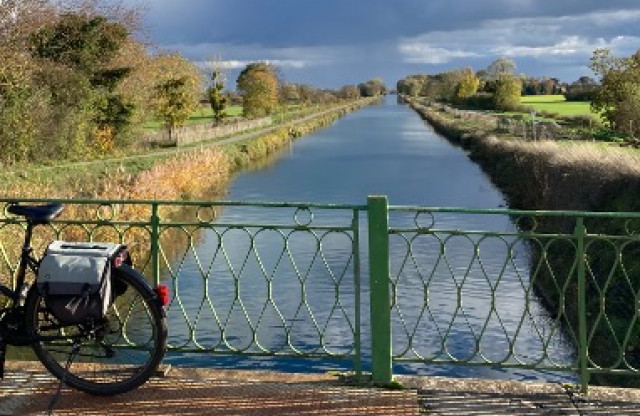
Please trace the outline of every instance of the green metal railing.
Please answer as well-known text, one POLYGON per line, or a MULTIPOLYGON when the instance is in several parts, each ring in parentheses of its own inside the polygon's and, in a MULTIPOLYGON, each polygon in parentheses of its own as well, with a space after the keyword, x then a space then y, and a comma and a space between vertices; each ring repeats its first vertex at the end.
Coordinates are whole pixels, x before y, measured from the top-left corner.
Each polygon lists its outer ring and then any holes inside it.
MULTIPOLYGON (((361 322, 359 228, 361 206, 265 203, 80 200, 67 200, 62 215, 49 225, 37 227, 34 239, 35 252, 40 254, 52 239, 72 240, 117 241, 128 245, 135 264, 153 284, 166 283, 171 289, 172 298, 167 310, 170 349, 176 351, 236 355, 301 357, 351 360, 355 371, 361 374, 361 322)), ((5 208, 16 200, 0 200, 0 259, 0 276, 5 276, 4 284, 12 284, 7 278, 15 273, 24 227, 22 219, 8 215, 5 208)), ((25 203, 49 202, 34 199, 19 201, 25 203)))
MULTIPOLYGON (((625 384, 640 376, 640 214, 461 209, 389 206, 385 197, 370 197, 366 205, 339 205, 279 203, 68 200, 62 217, 37 232, 36 250, 42 250, 51 239, 120 241, 129 245, 136 264, 154 284, 169 284, 173 292, 168 311, 170 348, 176 351, 259 356, 285 356, 351 360, 357 374, 370 367, 375 383, 390 383, 394 365, 456 365, 545 370, 577 374, 584 391, 592 378, 604 383, 625 384)), ((18 259, 23 222, 0 212, 0 276, 12 276, 18 259)), ((15 202, 0 199, 0 208, 15 202)))

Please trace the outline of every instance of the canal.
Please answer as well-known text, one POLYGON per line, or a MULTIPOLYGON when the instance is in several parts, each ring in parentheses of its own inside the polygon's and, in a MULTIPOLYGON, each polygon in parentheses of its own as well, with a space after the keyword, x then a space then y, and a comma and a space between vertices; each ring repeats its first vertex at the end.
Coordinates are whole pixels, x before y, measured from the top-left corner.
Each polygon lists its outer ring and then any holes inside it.
MULTIPOLYGON (((330 126, 297 140, 270 163, 238 175, 231 184, 226 199, 233 201, 276 201, 333 204, 365 204, 368 195, 386 195, 391 205, 473 208, 507 208, 505 198, 478 166, 471 162, 463 151, 438 135, 410 108, 397 102, 394 95, 381 102, 345 116, 330 126)), ((525 304, 529 255, 524 245, 514 247, 522 252, 505 268, 505 241, 483 242, 481 261, 469 260, 474 248, 463 241, 448 248, 446 265, 443 261, 428 272, 430 304, 426 311, 422 304, 426 273, 409 269, 399 254, 403 244, 391 244, 391 267, 393 274, 401 270, 403 277, 396 285, 396 296, 403 298, 404 306, 393 310, 394 350, 406 348, 426 356, 444 348, 450 358, 464 360, 469 353, 481 349, 483 355, 499 361, 506 351, 517 351, 518 356, 536 360, 545 349, 545 358, 564 365, 574 359, 573 349, 534 297, 533 302, 525 304), (430 326, 435 336, 412 337, 416 328, 430 326), (493 270, 500 272, 500 286, 486 277, 493 270), (464 287, 452 271, 463 269, 464 287), (456 306, 456 297, 465 292, 465 304, 456 306), (486 314, 495 289, 494 312, 486 314), (447 330, 446 342, 435 334, 447 330), (552 338, 543 337, 550 331, 557 332, 552 338), (408 304, 415 295, 415 308, 408 304), (510 341, 517 331, 517 342, 510 341), (479 328, 483 334, 478 342, 479 328)), ((267 279, 277 279, 281 293, 272 296, 280 302, 266 303, 261 299, 251 299, 252 290, 246 290, 247 298, 223 301, 202 306, 198 293, 202 292, 202 265, 211 262, 211 276, 232 264, 246 275, 265 267, 247 260, 249 256, 233 258, 234 251, 248 252, 241 237, 225 236, 226 265, 215 265, 213 253, 221 236, 215 233, 206 233, 198 241, 198 260, 181 259, 180 289, 186 306, 188 293, 193 295, 194 310, 169 311, 170 328, 180 328, 188 320, 192 329, 171 329, 170 342, 179 346, 184 334, 189 331, 200 331, 201 346, 208 348, 204 315, 213 315, 214 329, 225 326, 228 334, 237 331, 229 340, 240 350, 257 340, 262 345, 284 343, 283 339, 278 340, 278 323, 285 316, 294 316, 300 323, 279 338, 297 336, 300 351, 305 351, 305 336, 312 346, 319 334, 339 351, 342 337, 351 337, 340 330, 329 331, 308 311, 317 311, 334 289, 314 283, 314 264, 309 264, 303 275, 305 293, 300 294, 300 271, 279 269, 278 277, 269 275, 267 279), (252 340, 243 342, 241 333, 248 328, 252 340)), ((341 361, 296 359, 171 353, 167 360, 172 363, 205 366, 227 366, 298 371, 322 371, 345 368, 341 361)), ((476 366, 437 365, 409 362, 397 362, 393 372, 400 373, 555 381, 572 380, 567 374, 476 366)), ((443 220, 450 228, 516 231, 512 219, 506 216, 479 216, 449 214, 443 220)), ((228 206, 217 220, 230 223, 246 222, 257 223, 273 221, 272 211, 228 206)), ((274 262, 282 257, 280 250, 273 248, 265 233, 260 259, 272 271, 274 262)), ((232 293, 233 279, 216 281, 207 283, 210 293, 232 293)), ((368 312, 363 312, 362 343, 365 349, 363 367, 367 370, 369 337, 368 312)), ((337 249, 352 242, 339 239, 322 242, 337 249)), ((348 314, 340 309, 324 317, 328 323, 348 314)), ((368 290, 366 265, 361 272, 363 292, 368 290)), ((350 311, 349 301, 342 297, 338 305, 350 311)), ((351 284, 335 283, 343 291, 353 290, 351 284)), ((366 292, 362 297, 362 311, 368 311, 366 292)))

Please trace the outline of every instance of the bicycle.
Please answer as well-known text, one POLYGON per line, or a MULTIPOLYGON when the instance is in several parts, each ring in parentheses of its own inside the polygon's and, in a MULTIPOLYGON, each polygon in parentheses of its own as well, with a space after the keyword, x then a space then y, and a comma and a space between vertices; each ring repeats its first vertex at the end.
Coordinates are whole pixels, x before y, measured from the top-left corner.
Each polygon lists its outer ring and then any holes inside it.
POLYGON ((33 257, 31 243, 34 227, 49 223, 62 212, 63 206, 57 203, 38 205, 21 205, 16 203, 7 206, 6 211, 11 214, 23 217, 26 221, 24 240, 16 275, 15 290, 0 284, 0 293, 8 298, 5 306, 0 305, 0 379, 4 372, 4 365, 7 345, 18 346, 31 346, 36 356, 51 374, 70 387, 95 395, 110 396, 130 391, 142 385, 154 374, 166 353, 167 337, 166 315, 164 309, 168 299, 164 287, 151 288, 142 274, 134 269, 127 258, 120 257, 112 266, 111 285, 114 292, 114 299, 105 317, 96 321, 92 320, 73 325, 63 324, 57 321, 48 310, 43 296, 35 284, 27 285, 26 274, 28 268, 37 276, 40 261, 33 257))

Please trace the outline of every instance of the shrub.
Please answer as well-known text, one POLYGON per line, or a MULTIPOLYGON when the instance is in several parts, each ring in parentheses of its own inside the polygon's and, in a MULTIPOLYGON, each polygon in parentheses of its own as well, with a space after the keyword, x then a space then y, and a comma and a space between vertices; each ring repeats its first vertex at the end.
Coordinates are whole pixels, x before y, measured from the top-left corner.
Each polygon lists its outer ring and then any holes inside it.
POLYGON ((477 93, 461 101, 461 105, 466 108, 475 109, 488 110, 493 109, 493 99, 491 94, 487 93, 477 93))
POLYGON ((581 102, 589 102, 593 100, 595 96, 597 89, 595 88, 588 89, 582 88, 583 89, 573 88, 564 93, 564 98, 565 96, 566 101, 581 102))
POLYGON ((516 111, 520 105, 520 100, 522 85, 521 80, 512 76, 510 77, 504 77, 495 81, 495 91, 493 95, 493 99, 494 109, 502 111, 516 111))

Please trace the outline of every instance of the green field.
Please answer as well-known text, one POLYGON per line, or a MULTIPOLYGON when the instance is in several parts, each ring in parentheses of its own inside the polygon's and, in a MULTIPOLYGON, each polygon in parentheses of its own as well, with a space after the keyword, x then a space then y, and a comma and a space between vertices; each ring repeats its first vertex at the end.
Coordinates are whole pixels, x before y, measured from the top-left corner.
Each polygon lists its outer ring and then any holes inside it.
POLYGON ((592 115, 589 102, 568 102, 563 95, 536 95, 532 96, 521 96, 521 104, 533 108, 538 112, 543 111, 551 113, 555 113, 561 115, 592 115))
MULTIPOLYGON (((189 125, 207 123, 213 122, 213 113, 209 105, 203 105, 199 107, 187 121, 184 125, 189 125)), ((225 109, 226 116, 233 117, 241 115, 243 110, 242 106, 230 106, 225 109)), ((151 130, 158 130, 162 128, 162 123, 159 121, 152 121, 144 124, 144 129, 151 130)))

